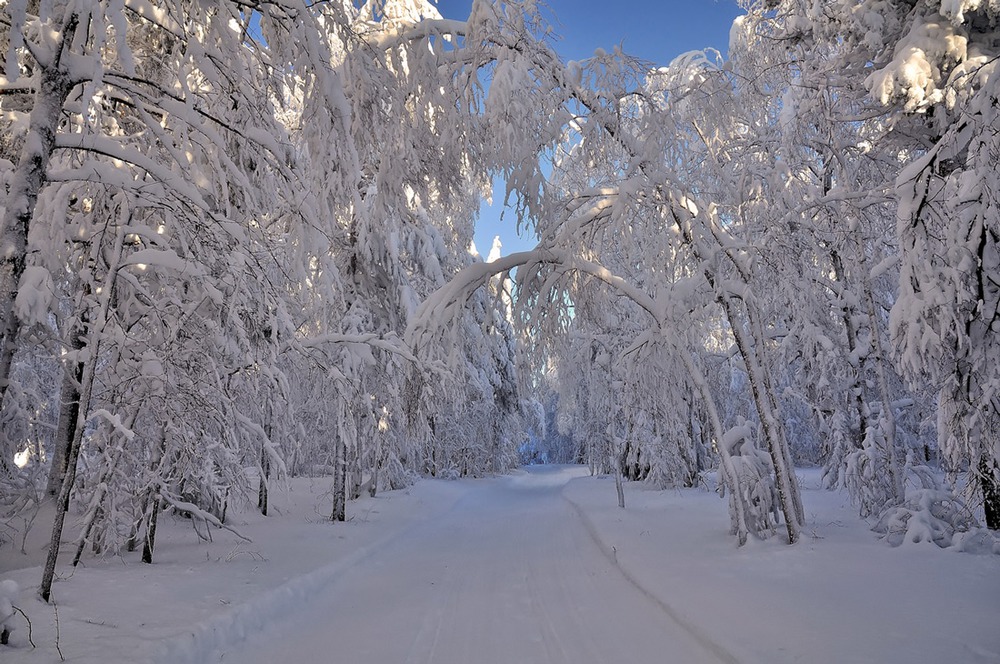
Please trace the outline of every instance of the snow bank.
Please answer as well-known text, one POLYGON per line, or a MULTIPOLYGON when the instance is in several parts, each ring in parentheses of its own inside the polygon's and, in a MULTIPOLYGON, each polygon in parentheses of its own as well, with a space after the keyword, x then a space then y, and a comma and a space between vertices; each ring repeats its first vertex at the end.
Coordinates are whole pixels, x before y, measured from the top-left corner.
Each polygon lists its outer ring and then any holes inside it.
POLYGON ((43 560, 47 513, 40 514, 23 555, 6 547, 0 550, 0 578, 33 590, 21 592, 16 604, 31 618, 34 646, 29 645, 25 621, 19 614, 11 618, 16 630, 8 647, 0 648, 0 656, 5 664, 48 664, 59 659, 59 649, 69 662, 81 663, 135 662, 146 664, 190 664, 211 661, 217 651, 229 649, 268 624, 301 610, 304 604, 325 593, 359 561, 409 531, 448 511, 470 487, 468 482, 423 481, 410 488, 349 502, 347 523, 329 523, 329 480, 294 479, 289 490, 272 492, 272 516, 264 517, 253 511, 231 515, 231 523, 254 541, 248 544, 225 531, 213 530, 213 542, 202 542, 193 531, 190 520, 165 514, 160 520, 154 565, 140 564, 137 552, 99 559, 84 559, 82 567, 72 570, 63 555, 52 594, 58 607, 42 603, 33 591, 40 579, 39 554, 43 560))
POLYGON ((350 555, 312 572, 295 578, 232 609, 219 614, 200 624, 193 626, 191 630, 166 640, 154 655, 146 660, 150 664, 198 664, 209 660, 212 653, 232 646, 241 642, 248 636, 261 630, 280 617, 293 612, 310 600, 325 592, 342 574, 371 553, 402 533, 394 532, 369 545, 359 547, 350 555))
POLYGON ((873 662, 914 664, 952 661, 970 663, 1000 662, 1000 556, 961 554, 931 546, 887 547, 858 515, 845 493, 819 490, 819 471, 800 471, 807 522, 802 542, 790 547, 778 539, 752 540, 741 549, 728 534, 725 506, 716 495, 702 489, 656 491, 635 483, 626 484, 628 510, 617 509, 613 481, 607 478, 575 478, 564 490, 564 496, 575 506, 595 539, 627 579, 686 629, 717 644, 718 648, 744 664, 873 662))

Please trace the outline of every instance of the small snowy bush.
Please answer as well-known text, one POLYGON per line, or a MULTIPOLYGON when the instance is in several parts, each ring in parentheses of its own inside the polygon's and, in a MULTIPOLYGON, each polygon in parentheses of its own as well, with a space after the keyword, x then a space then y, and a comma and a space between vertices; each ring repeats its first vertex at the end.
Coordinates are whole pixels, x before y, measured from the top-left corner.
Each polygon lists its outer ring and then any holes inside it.
POLYGON ((15 627, 13 623, 13 618, 15 614, 13 603, 16 599, 20 591, 18 584, 12 580, 8 579, 0 582, 0 644, 7 644, 10 633, 14 631, 15 627))
POLYGON ((1000 541, 979 525, 969 508, 960 500, 946 490, 931 488, 922 488, 909 491, 903 504, 886 509, 872 529, 881 534, 890 545, 897 546, 906 543, 932 542, 940 547, 975 553, 1000 553, 1000 541))

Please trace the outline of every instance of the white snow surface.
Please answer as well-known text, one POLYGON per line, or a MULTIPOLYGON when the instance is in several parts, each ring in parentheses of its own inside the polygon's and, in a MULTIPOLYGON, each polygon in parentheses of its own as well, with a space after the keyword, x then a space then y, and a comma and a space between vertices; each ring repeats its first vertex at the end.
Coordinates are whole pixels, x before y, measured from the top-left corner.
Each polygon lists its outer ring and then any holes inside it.
MULTIPOLYGON (((411 488, 349 503, 350 522, 326 523, 328 480, 296 479, 286 493, 274 492, 274 515, 239 514, 231 523, 254 543, 240 543, 230 532, 214 531, 214 543, 199 543, 187 520, 163 516, 154 566, 140 564, 136 553, 90 561, 71 575, 65 566, 53 591, 59 610, 59 645, 67 662, 141 662, 177 664, 212 662, 464 663, 599 662, 1000 662, 1000 556, 960 554, 928 544, 892 548, 877 539, 841 493, 818 491, 818 473, 800 470, 809 525, 802 543, 790 548, 777 537, 738 548, 730 535, 724 502, 707 490, 654 491, 638 484, 626 484, 627 510, 617 509, 613 479, 586 477, 586 467, 542 465, 499 478, 457 481, 425 480, 411 488)), ((35 598, 39 567, 13 568, 36 560, 44 534, 28 537, 25 556, 7 543, 0 550, 0 577, 16 581, 22 589, 15 603, 32 617, 33 650, 22 620, 0 658, 11 663, 57 661, 54 612, 35 598)), ((47 530, 42 514, 35 529, 47 530)))

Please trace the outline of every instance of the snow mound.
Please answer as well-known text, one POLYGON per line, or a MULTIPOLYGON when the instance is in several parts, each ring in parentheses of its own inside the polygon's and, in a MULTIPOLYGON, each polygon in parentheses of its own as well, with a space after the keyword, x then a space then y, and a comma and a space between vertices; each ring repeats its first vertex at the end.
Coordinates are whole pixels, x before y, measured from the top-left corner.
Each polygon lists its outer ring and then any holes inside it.
POLYGON ((9 634, 15 630, 15 625, 13 621, 15 614, 13 603, 17 598, 20 592, 20 588, 16 582, 7 578, 0 583, 0 643, 6 644, 9 634))
POLYGON ((967 506, 948 491, 938 489, 925 488, 908 491, 904 504, 887 508, 872 529, 882 535, 883 539, 893 546, 930 542, 942 547, 970 553, 1000 553, 1000 541, 986 529, 982 528, 967 506))

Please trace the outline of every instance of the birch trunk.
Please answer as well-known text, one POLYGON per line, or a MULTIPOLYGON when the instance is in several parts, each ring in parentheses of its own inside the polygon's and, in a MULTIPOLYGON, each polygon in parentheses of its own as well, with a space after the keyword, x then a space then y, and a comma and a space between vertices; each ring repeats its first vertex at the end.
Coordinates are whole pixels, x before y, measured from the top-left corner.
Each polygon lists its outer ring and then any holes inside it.
POLYGON ((62 62, 64 53, 78 25, 78 16, 75 12, 70 14, 62 30, 59 46, 51 62, 37 62, 40 71, 32 109, 29 118, 29 127, 6 199, 8 203, 2 219, 0 242, 0 313, 4 317, 0 321, 0 404, 6 394, 20 323, 14 311, 14 304, 26 265, 27 240, 39 193, 47 181, 47 169, 55 144, 59 124, 66 99, 76 83, 62 62))
POLYGON ((798 542, 804 516, 798 484, 794 475, 790 452, 781 422, 768 368, 765 363, 765 338, 760 320, 752 300, 751 275, 741 256, 734 252, 735 243, 723 242, 725 230, 708 219, 705 230, 712 243, 696 235, 692 224, 683 222, 675 210, 673 217, 681 236, 702 265, 702 270, 707 282, 715 291, 731 328, 740 355, 748 372, 754 404, 759 416, 774 470, 776 486, 789 544, 798 542), (736 271, 744 291, 738 298, 725 283, 721 283, 714 266, 718 256, 724 256, 736 271), (742 301, 749 332, 743 326, 744 319, 735 302, 736 298, 742 301))
POLYGON ((272 435, 272 423, 273 413, 271 405, 267 404, 265 407, 265 414, 266 421, 264 429, 266 440, 261 441, 258 496, 258 508, 263 516, 268 516, 268 505, 269 491, 268 484, 270 472, 270 459, 267 447, 272 435))
POLYGON ((753 397, 774 469, 776 482, 782 514, 786 524, 786 530, 789 544, 795 544, 799 539, 802 516, 801 504, 798 498, 798 490, 791 467, 787 445, 773 405, 773 396, 769 391, 769 382, 763 376, 764 372, 751 338, 743 327, 731 298, 722 296, 723 305, 736 341, 737 347, 747 369, 753 397))
POLYGON ((77 414, 74 434, 67 455, 66 470, 56 503, 56 510, 41 584, 39 592, 42 599, 47 603, 50 599, 56 564, 61 542, 63 528, 76 475, 76 469, 81 447, 90 399, 92 394, 95 371, 97 344, 96 339, 91 348, 90 358, 86 363, 79 400, 77 404, 77 414))
POLYGON ((701 371, 686 351, 679 350, 680 356, 695 386, 701 394, 704 406, 708 412, 710 423, 718 445, 721 461, 722 480, 730 493, 732 510, 731 508, 732 534, 737 536, 739 545, 743 546, 747 542, 749 530, 747 523, 745 507, 742 498, 743 494, 739 485, 739 476, 734 467, 728 448, 721 444, 725 433, 715 400, 707 381, 701 371))
MULTIPOLYGON (((333 497, 333 504, 331 516, 331 521, 342 522, 346 520, 346 496, 347 446, 342 423, 340 430, 336 431, 333 497)), ((346 422, 347 410, 342 403, 339 409, 342 416, 341 422, 346 422)))

